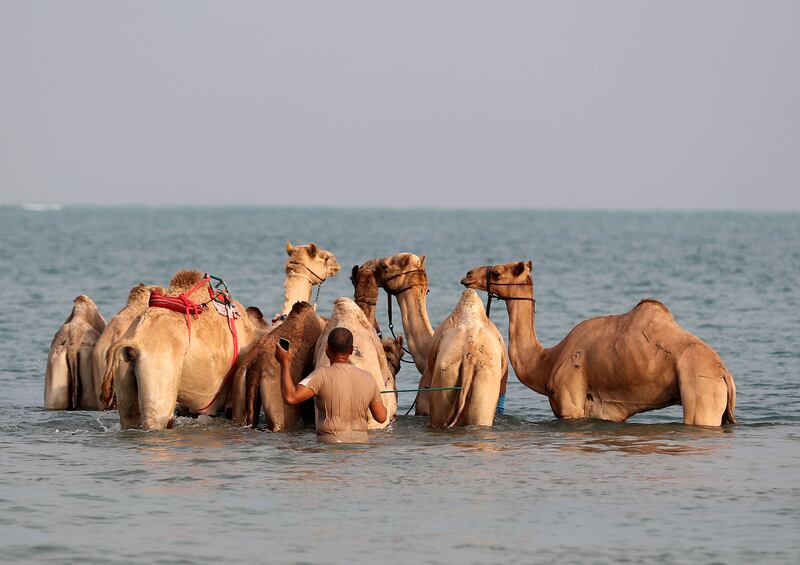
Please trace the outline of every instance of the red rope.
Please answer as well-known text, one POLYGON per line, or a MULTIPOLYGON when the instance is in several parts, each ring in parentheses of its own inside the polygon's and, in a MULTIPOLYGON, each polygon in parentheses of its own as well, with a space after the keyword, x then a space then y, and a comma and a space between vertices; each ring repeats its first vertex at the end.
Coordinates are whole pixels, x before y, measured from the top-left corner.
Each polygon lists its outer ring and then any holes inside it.
POLYGON ((220 291, 215 293, 210 282, 210 277, 206 276, 196 285, 188 291, 176 296, 166 296, 154 291, 150 292, 149 307, 164 308, 185 315, 189 340, 191 344, 191 322, 192 316, 196 319, 204 310, 204 306, 194 302, 188 297, 206 283, 211 301, 216 300, 226 305, 226 314, 228 325, 232 335, 234 353, 231 367, 224 379, 220 388, 208 404, 197 413, 205 413, 217 400, 221 392, 225 389, 235 373, 238 357, 238 338, 235 323, 235 318, 227 311, 227 306, 233 303, 231 299, 226 293, 220 291))

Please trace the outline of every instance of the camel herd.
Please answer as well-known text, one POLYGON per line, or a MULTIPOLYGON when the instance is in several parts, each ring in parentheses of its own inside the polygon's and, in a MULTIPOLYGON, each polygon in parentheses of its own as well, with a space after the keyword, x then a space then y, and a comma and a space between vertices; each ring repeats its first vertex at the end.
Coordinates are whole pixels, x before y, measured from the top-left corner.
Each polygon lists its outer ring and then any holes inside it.
POLYGON ((427 313, 428 282, 424 256, 404 253, 373 260, 352 268, 353 298, 336 298, 330 317, 321 317, 310 303, 313 289, 341 270, 334 255, 313 243, 297 246, 288 243, 283 308, 270 323, 256 307, 245 308, 198 271, 180 271, 165 288, 141 284, 131 289, 126 305, 106 324, 93 301, 83 294, 75 299, 72 313, 52 340, 45 380, 45 408, 56 410, 117 408, 122 428, 164 429, 172 427, 175 415, 223 414, 239 425, 258 426, 262 412, 270 431, 288 430, 314 422, 313 403, 293 407, 283 402, 279 384, 279 366, 273 355, 279 338, 289 338, 294 353, 290 372, 295 384, 328 360, 323 350, 328 334, 336 327, 347 327, 354 335, 352 363, 369 372, 379 386, 389 415, 385 424, 370 420, 370 429, 386 428, 397 416, 396 377, 406 346, 421 376, 415 405, 417 415, 427 416, 432 427, 492 426, 499 397, 505 389, 509 359, 520 382, 548 398, 555 417, 569 419, 589 418, 621 422, 639 413, 680 403, 685 424, 711 426, 734 423, 735 384, 715 350, 676 323, 666 306, 654 300, 644 300, 626 314, 597 317, 578 324, 559 344, 547 349, 536 339, 531 262, 519 262, 473 268, 461 281, 466 288, 453 312, 434 330, 427 313), (390 296, 389 322, 392 328, 391 299, 399 305, 404 335, 381 339, 375 313, 380 287, 390 296), (487 313, 492 297, 505 302, 509 317, 509 347, 487 313), (475 290, 488 292, 486 310, 475 290))

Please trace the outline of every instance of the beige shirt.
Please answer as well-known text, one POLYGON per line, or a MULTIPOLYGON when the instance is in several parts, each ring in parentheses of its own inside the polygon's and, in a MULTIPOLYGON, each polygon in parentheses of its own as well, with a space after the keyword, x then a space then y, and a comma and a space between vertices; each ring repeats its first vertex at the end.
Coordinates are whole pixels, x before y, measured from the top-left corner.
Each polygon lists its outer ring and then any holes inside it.
POLYGON ((380 389, 370 373, 353 365, 345 363, 336 363, 331 366, 318 368, 298 384, 312 389, 315 394, 314 399, 317 415, 316 425, 318 441, 328 443, 368 443, 368 418, 369 406, 372 401, 380 398, 380 389))

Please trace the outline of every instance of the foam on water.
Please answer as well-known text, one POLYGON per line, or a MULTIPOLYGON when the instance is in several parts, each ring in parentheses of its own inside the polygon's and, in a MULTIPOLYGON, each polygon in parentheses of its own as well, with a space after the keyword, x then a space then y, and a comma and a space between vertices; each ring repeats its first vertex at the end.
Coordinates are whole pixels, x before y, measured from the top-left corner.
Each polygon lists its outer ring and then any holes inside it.
MULTIPOLYGON (((0 279, 7 301, 0 323, 0 441, 3 462, 0 485, 0 561, 136 563, 213 561, 348 562, 372 557, 384 562, 627 562, 795 562, 800 552, 800 489, 796 478, 800 455, 800 331, 800 215, 703 213, 474 212, 339 210, 64 208, 56 214, 35 214, 0 207, 0 279), (218 419, 177 418, 175 429, 155 432, 121 431, 115 412, 48 412, 41 408, 45 361, 52 336, 69 313, 73 296, 88 293, 108 319, 122 306, 130 287, 139 282, 164 284, 176 269, 190 268, 223 274, 237 298, 270 314, 280 308, 285 241, 314 241, 335 252, 344 271, 370 258, 406 250, 426 255, 430 281, 429 312, 434 325, 446 317, 460 298, 460 278, 473 266, 533 258, 539 335, 546 346, 556 344, 577 322, 591 316, 627 311, 644 296, 665 301, 679 322, 717 348, 736 380, 738 425, 719 429, 683 427, 680 406, 641 415, 624 424, 555 421, 546 400, 511 378, 505 413, 492 429, 430 430, 423 419, 410 416, 373 435, 371 446, 320 447, 309 430, 278 434, 235 427, 218 419)), ((320 309, 324 316, 337 296, 353 296, 349 279, 341 273, 323 286, 320 309)), ((419 376, 411 365, 402 366, 397 388, 413 388, 419 376)), ((506 313, 497 306, 492 318, 506 335, 506 313)), ((400 415, 410 407, 413 395, 400 395, 400 415)))

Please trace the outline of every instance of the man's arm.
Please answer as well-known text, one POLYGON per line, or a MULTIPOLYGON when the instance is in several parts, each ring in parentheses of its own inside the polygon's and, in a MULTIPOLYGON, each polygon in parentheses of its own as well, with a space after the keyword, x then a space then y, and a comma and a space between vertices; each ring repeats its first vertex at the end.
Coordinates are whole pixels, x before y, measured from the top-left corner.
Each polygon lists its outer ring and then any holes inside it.
POLYGON ((384 423, 387 418, 387 412, 385 407, 379 395, 373 399, 369 405, 369 409, 371 413, 373 418, 379 423, 384 423))
POLYGON ((281 367, 281 376, 280 380, 281 388, 281 392, 284 400, 287 404, 294 405, 299 404, 313 397, 315 392, 306 386, 300 385, 296 386, 292 380, 290 370, 291 360, 292 356, 291 352, 283 350, 280 345, 276 344, 275 356, 281 367))

